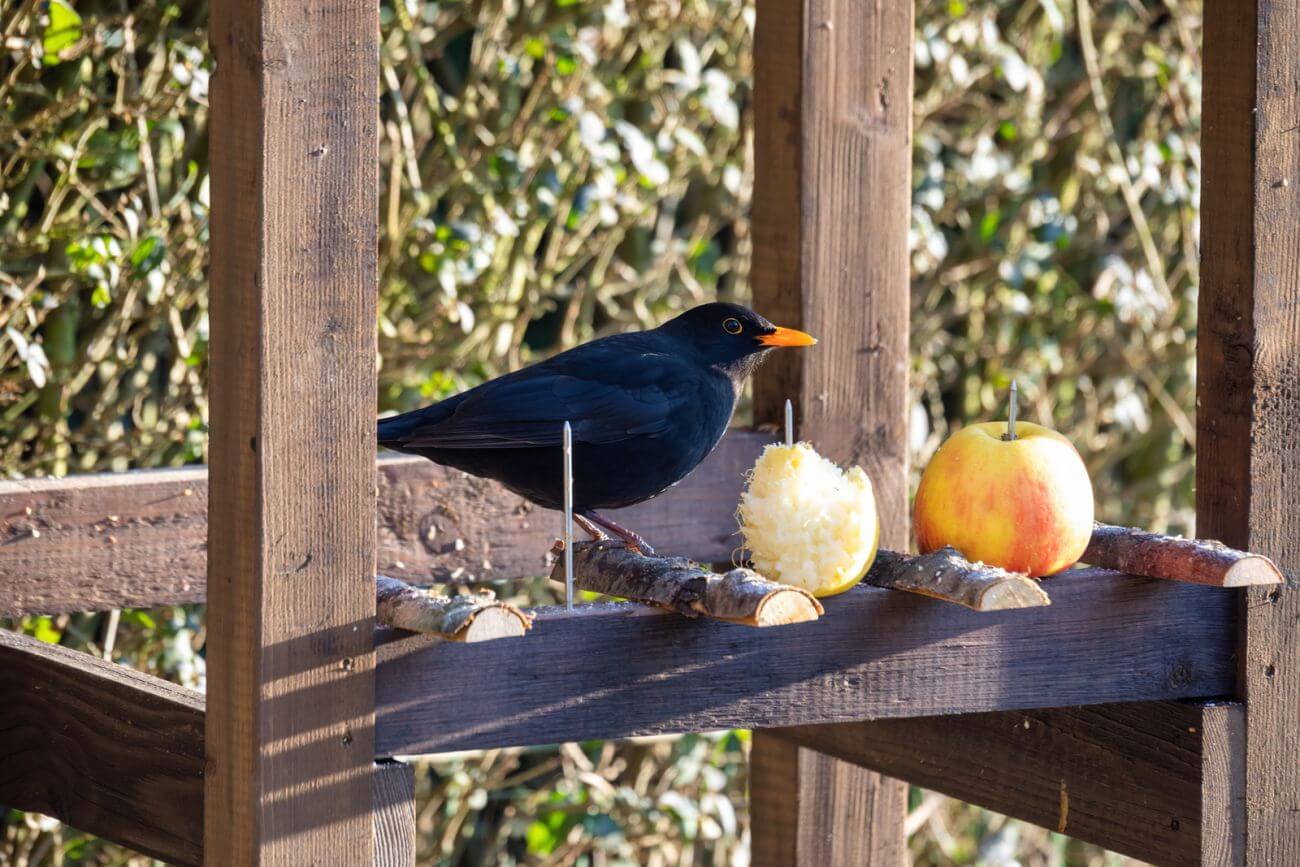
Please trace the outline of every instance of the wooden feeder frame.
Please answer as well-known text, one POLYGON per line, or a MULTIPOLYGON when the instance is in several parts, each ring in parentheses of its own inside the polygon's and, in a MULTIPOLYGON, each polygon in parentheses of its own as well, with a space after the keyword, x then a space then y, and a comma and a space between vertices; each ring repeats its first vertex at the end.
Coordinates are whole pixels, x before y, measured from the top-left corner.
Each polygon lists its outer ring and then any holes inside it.
MULTIPOLYGON (((76 652, 0 632, 0 803, 39 812, 177 864, 412 864, 415 829, 412 772, 392 755, 735 727, 755 728, 750 782, 755 865, 901 865, 906 779, 1157 864, 1294 864, 1300 832, 1300 594, 1290 585, 1230 591, 1085 569, 1051 581, 1052 607, 987 614, 867 586, 829 601, 822 621, 761 631, 608 603, 540 612, 527 639, 463 645, 376 629, 375 568, 405 578, 538 575, 557 522, 490 484, 412 459, 381 459, 375 472, 379 27, 376 0, 225 0, 212 6, 211 478, 196 469, 13 483, 1 487, 0 616, 202 601, 206 567, 208 694, 204 696, 76 652)), ((910 178, 913 11, 911 2, 757 0, 753 295, 758 310, 823 338, 819 349, 775 358, 755 383, 756 421, 779 425, 783 399, 795 397, 802 435, 835 460, 863 463, 877 485, 886 545, 906 549, 910 178)), ((1203 231, 1199 325, 1197 513, 1199 533, 1300 568, 1300 133, 1300 11, 1276 0, 1207 0, 1204 35, 1203 231)), ((768 436, 737 430, 677 494, 632 510, 628 518, 664 547, 707 561, 728 560, 739 476, 768 436)))

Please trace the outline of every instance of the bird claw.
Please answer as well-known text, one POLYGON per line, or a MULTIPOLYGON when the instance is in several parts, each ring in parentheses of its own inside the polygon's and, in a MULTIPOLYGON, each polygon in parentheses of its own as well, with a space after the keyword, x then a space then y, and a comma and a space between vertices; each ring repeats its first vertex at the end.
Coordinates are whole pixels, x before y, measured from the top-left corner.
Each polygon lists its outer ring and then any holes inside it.
POLYGON ((635 532, 617 523, 594 512, 590 512, 585 515, 574 514, 575 522, 579 523, 582 528, 598 541, 613 541, 610 536, 603 532, 601 527, 609 530, 628 549, 646 556, 654 556, 655 550, 645 539, 635 532))
POLYGON ((647 557, 655 555, 655 551, 652 546, 637 534, 632 533, 630 538, 625 538, 620 540, 629 549, 637 552, 647 557))
POLYGON ((574 523, 578 524, 580 528, 591 536, 593 540, 599 542, 610 541, 611 537, 607 534, 595 523, 587 517, 581 514, 575 513, 573 516, 574 523))

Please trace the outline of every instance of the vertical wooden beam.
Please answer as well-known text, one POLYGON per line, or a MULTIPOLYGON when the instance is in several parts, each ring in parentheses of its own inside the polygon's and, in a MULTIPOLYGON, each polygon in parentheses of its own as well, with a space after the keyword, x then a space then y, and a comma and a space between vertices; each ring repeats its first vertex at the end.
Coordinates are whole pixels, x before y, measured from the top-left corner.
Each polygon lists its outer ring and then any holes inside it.
POLYGON ((373 821, 375 846, 374 867, 415 867, 416 855, 416 821, 414 768, 402 762, 393 760, 382 760, 375 763, 373 783, 374 810, 373 821))
POLYGON ((1300 209, 1300 8, 1283 0, 1209 0, 1205 13, 1204 58, 1202 259, 1198 343, 1198 534, 1272 556, 1289 576, 1287 586, 1251 588, 1242 593, 1238 694, 1246 701, 1245 750, 1246 864, 1290 864, 1300 832, 1300 729, 1293 724, 1300 700, 1300 438, 1300 209))
POLYGON ((755 731, 752 742, 750 791, 752 863, 759 865, 901 865, 906 863, 906 842, 903 832, 906 809, 907 785, 780 737, 773 731, 755 731))
MULTIPOLYGON (((913 4, 896 2, 868 4, 851 0, 758 0, 755 54, 754 296, 756 308, 777 323, 807 329, 823 341, 816 349, 774 357, 755 383, 756 422, 778 423, 785 398, 794 399, 800 433, 834 461, 862 464, 872 478, 882 518, 883 545, 907 547, 907 397, 909 293, 908 238, 910 199, 913 4)), ((905 857, 906 785, 814 751, 781 744, 778 739, 755 732, 750 776, 755 864, 900 865, 905 857)))
POLYGON ((1201 788, 1201 849, 1199 863, 1205 867, 1239 866, 1245 864, 1245 715, 1243 706, 1236 703, 1220 703, 1206 707, 1202 720, 1200 776, 1201 788))
POLYGON ((822 340, 815 349, 773 355, 755 381, 755 413, 757 422, 779 422, 785 398, 794 399, 800 435, 814 439, 820 451, 837 461, 861 463, 872 478, 881 511, 885 545, 907 545, 907 378, 909 359, 909 269, 907 248, 911 187, 912 7, 906 3, 865 4, 851 0, 758 0, 755 54, 755 159, 753 284, 756 307, 776 323, 806 329, 822 340))
POLYGON ((212 5, 211 42, 216 63, 211 126, 212 204, 211 393, 207 757, 205 796, 205 862, 220 865, 366 863, 372 860, 374 529, 375 501, 374 435, 377 263, 378 4, 373 0, 223 0, 212 5))

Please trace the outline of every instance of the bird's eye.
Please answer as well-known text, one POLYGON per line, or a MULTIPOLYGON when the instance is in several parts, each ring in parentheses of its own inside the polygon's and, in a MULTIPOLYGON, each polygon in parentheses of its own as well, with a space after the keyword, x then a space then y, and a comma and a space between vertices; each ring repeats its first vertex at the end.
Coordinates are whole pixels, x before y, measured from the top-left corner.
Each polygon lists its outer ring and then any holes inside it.
POLYGON ((741 333, 743 327, 740 321, 734 318, 728 318, 723 321, 722 325, 725 331, 733 335, 741 333))

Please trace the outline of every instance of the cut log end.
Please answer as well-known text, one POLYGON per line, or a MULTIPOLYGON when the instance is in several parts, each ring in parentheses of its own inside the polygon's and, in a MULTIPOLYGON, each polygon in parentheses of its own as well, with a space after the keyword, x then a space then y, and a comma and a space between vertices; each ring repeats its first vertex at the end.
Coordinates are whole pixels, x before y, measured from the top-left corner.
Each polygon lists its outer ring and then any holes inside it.
POLYGON ((1023 576, 1013 576, 1011 580, 999 581, 986 589, 979 597, 976 609, 981 611, 1004 610, 1046 606, 1050 604, 1050 598, 1038 583, 1023 576))
POLYGON ((496 603, 479 609, 462 630, 460 640, 466 643, 472 643, 507 638, 522 637, 531 627, 531 621, 528 616, 513 606, 502 603, 496 603))
MULTIPOLYGON (((681 557, 646 556, 614 542, 584 542, 574 545, 574 581, 578 588, 603 595, 629 599, 692 617, 701 616, 754 627, 779 626, 816 620, 823 612, 821 605, 812 595, 803 589, 771 582, 749 569, 732 569, 723 576, 681 557)), ((556 562, 551 578, 562 583, 564 579, 562 563, 556 562)))
POLYGON ((469 643, 523 636, 531 627, 532 617, 513 605, 499 601, 489 592, 466 596, 445 597, 432 595, 421 589, 385 576, 377 578, 377 619, 380 623, 397 629, 435 635, 447 641, 469 643))
POLYGON ((1223 586, 1227 588, 1283 584, 1284 577, 1278 567, 1268 558, 1255 555, 1250 555, 1233 564, 1227 571, 1223 580, 1223 586))
POLYGON ((1229 588, 1281 584, 1286 579, 1275 563, 1262 555, 1230 548, 1216 541, 1174 537, 1127 527, 1097 524, 1082 559, 1091 564, 1139 576, 1229 588))
POLYGON ((811 594, 796 588, 783 588, 771 593, 758 604, 752 625, 759 627, 780 626, 817 620, 824 611, 820 603, 811 594))
POLYGON ((1010 572, 984 564, 967 562, 954 548, 946 547, 930 553, 912 557, 883 549, 863 581, 874 586, 915 593, 952 602, 982 612, 1049 606, 1050 598, 1037 581, 1023 574, 1010 572))

